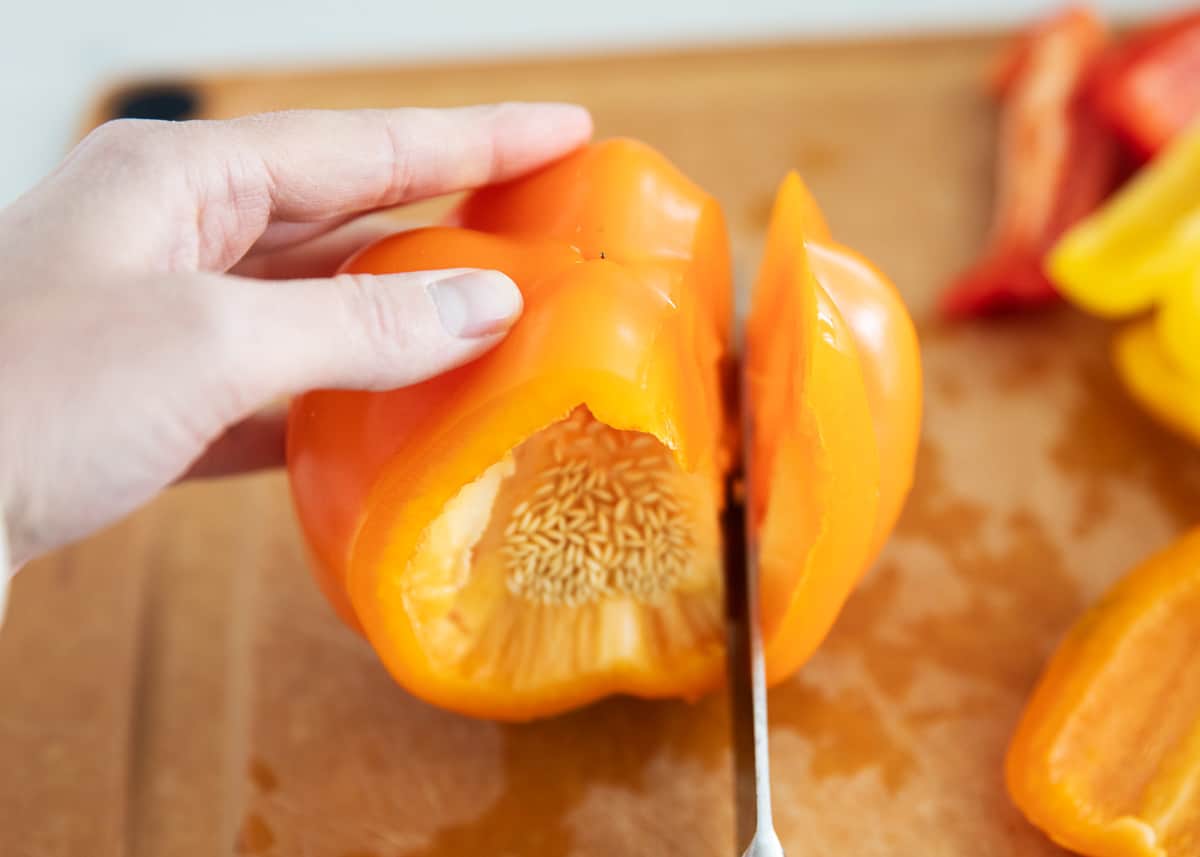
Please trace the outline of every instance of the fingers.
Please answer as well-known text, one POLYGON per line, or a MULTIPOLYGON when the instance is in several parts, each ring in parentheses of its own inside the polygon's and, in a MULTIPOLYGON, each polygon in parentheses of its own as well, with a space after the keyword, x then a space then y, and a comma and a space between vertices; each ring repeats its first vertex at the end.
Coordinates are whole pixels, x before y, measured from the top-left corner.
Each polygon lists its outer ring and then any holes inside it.
POLYGON ((380 214, 358 218, 321 236, 277 249, 260 252, 258 246, 230 270, 237 276, 274 280, 332 276, 341 264, 354 253, 373 241, 411 226, 393 215, 380 214))
POLYGON ((124 121, 103 126, 90 136, 49 183, 63 198, 58 203, 86 215, 87 247, 121 246, 142 254, 160 269, 225 270, 244 255, 272 221, 299 223, 332 222, 357 213, 510 179, 550 161, 581 145, 591 135, 591 119, 583 108, 559 104, 506 104, 441 110, 290 111, 223 121, 168 123, 124 121))
POLYGON ((251 416, 232 426, 213 442, 185 473, 182 479, 215 478, 282 466, 285 460, 286 411, 278 409, 251 416))
POLYGON ((197 285, 207 289, 222 322, 215 360, 236 385, 245 413, 274 398, 317 388, 387 389, 413 384, 467 362, 497 344, 522 312, 522 296, 513 282, 500 272, 459 269, 380 276, 342 275, 331 279, 270 282, 214 276, 197 285))
POLYGON ((559 104, 504 104, 439 110, 421 109, 347 111, 295 111, 237 119, 210 130, 219 144, 255 153, 263 162, 274 215, 281 220, 308 222, 403 203, 511 179, 566 153, 584 142, 591 133, 590 118, 582 108, 559 104))

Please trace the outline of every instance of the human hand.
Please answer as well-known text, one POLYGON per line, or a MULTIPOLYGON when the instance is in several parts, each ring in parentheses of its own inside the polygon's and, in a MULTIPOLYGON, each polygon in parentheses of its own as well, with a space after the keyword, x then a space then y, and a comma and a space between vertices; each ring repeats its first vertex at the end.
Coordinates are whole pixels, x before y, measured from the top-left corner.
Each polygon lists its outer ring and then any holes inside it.
POLYGON ((283 458, 283 421, 255 413, 276 398, 320 387, 383 389, 411 384, 470 360, 497 343, 521 312, 521 294, 503 273, 465 271, 269 281, 327 273, 365 238, 348 220, 367 211, 513 178, 585 143, 592 129, 585 110, 567 105, 513 105, 456 109, 280 113, 223 122, 161 123, 123 120, 101 127, 78 146, 54 173, 0 215, 0 562, 0 609, 9 568, 2 558, 4 529, 16 564, 116 521, 183 476, 228 473, 278 464, 283 458))

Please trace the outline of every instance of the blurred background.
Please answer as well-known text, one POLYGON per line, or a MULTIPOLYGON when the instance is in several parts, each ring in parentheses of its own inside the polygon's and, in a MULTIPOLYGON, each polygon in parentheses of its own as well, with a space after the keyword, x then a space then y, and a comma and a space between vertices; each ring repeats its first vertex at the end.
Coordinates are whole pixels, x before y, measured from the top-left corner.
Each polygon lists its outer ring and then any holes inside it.
MULTIPOLYGON (((188 3, 139 0, 86 1, 23 3, 17 15, 8 14, 0 35, 0 109, 9 119, 9 130, 0 141, 0 205, 7 203, 53 167, 78 131, 81 116, 91 98, 102 85, 141 74, 270 66, 297 66, 641 49, 670 46, 980 28, 1016 24, 1062 4, 1051 0, 854 0, 818 3, 813 0, 742 0, 738 2, 647 2, 643 0, 609 0, 594 4, 524 0, 520 2, 398 2, 394 0, 210 0, 188 3)), ((1179 8, 1173 0, 1105 0, 1091 4, 1110 20, 1179 8)))

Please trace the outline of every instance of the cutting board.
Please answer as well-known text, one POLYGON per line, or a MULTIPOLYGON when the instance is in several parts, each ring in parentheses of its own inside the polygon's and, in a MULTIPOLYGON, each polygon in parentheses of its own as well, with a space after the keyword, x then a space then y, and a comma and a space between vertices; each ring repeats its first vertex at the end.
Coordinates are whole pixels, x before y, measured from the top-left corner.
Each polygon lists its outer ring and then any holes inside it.
MULTIPOLYGON (((753 274, 775 185, 788 168, 798 168, 821 200, 837 235, 878 262, 900 285, 923 339, 927 402, 916 486, 895 536, 810 665, 770 695, 778 829, 790 857, 998 857, 1060 854, 1010 807, 1003 790, 1000 762, 1024 699, 1062 631, 1122 572, 1194 521, 1200 498, 1200 456, 1141 417, 1115 383, 1104 352, 1109 330, 1064 308, 1021 320, 957 327, 941 325, 932 309, 940 288, 981 247, 988 220, 996 116, 979 83, 1000 36, 949 37, 440 66, 233 74, 177 81, 187 92, 118 88, 100 98, 86 125, 119 111, 162 110, 216 117, 274 108, 460 104, 501 99, 564 99, 589 105, 601 135, 631 135, 651 142, 723 202, 731 226, 738 286, 744 290, 753 274)), ((25 857, 209 857, 232 852, 270 857, 405 857, 732 854, 733 829, 730 730, 724 697, 691 704, 613 700, 546 722, 515 727, 471 720, 428 707, 393 684, 366 644, 340 625, 312 584, 282 477, 272 475, 175 489, 128 522, 28 567, 16 581, 12 615, 0 639, 0 851, 25 857)))

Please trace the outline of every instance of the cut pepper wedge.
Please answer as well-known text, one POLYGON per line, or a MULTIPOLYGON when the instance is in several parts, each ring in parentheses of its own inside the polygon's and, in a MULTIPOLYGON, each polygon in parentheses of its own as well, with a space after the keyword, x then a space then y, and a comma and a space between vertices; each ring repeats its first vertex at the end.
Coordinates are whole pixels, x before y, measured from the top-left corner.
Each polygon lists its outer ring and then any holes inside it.
MULTIPOLYGON (((655 152, 633 141, 615 140, 591 146, 529 177, 471 195, 458 212, 459 225, 397 234, 366 249, 348 263, 347 271, 377 273, 455 267, 496 268, 509 274, 523 291, 526 312, 502 344, 467 366, 414 387, 381 393, 317 391, 293 402, 287 450, 294 501, 327 595, 347 621, 364 632, 398 682, 428 701, 471 715, 515 721, 554 714, 611 694, 693 698, 723 681, 725 629, 719 517, 735 439, 727 389, 732 304, 725 228, 718 205, 655 152)), ((874 422, 909 418, 916 359, 910 324, 893 288, 867 263, 831 244, 822 251, 827 277, 844 287, 849 324, 812 277, 789 280, 774 300, 789 337, 766 332, 788 359, 777 364, 787 383, 763 388, 755 400, 756 426, 798 419, 795 430, 779 426, 774 479, 762 507, 764 587, 774 600, 772 676, 781 678, 811 653, 865 563, 891 527, 874 513, 881 492, 879 438, 886 434, 889 471, 885 518, 896 514, 911 477, 914 426, 875 427, 874 422), (803 552, 785 555, 774 547, 798 520, 806 523, 811 542, 788 542, 803 552), (898 310, 904 331, 885 330, 898 310)), ((798 231, 789 240, 806 257, 798 231)))
POLYGON ((757 537, 761 580, 761 615, 769 681, 780 681, 804 663, 823 639, 852 588, 890 533, 911 485, 920 419, 920 368, 915 330, 893 285, 861 257, 834 242, 816 204, 798 176, 792 172, 780 187, 770 222, 763 265, 755 285, 747 332, 746 376, 752 405, 751 536, 757 537))
POLYGON ((1196 84, 1200 77, 1200 12, 1189 11, 1158 22, 1130 36, 1103 61, 1089 90, 1090 100, 1097 114, 1143 158, 1152 157, 1200 117, 1200 88, 1196 84))
POLYGON ((1200 441, 1200 284, 1200 131, 1199 127, 1182 136, 1143 169, 1102 208, 1065 234, 1048 256, 1048 270, 1064 295, 1087 311, 1103 317, 1118 318, 1153 313, 1117 336, 1112 351, 1120 376, 1135 399, 1164 424, 1196 441, 1200 441))
POLYGON ((1194 530, 1174 545, 1146 561, 1108 593, 1071 631, 1048 665, 1021 720, 1007 756, 1006 773, 1010 796, 1029 819, 1064 847, 1090 857, 1185 857, 1196 854, 1200 836, 1200 625, 1200 530, 1194 530))
POLYGON ((1185 282, 1200 265, 1200 128, 1179 138, 1169 149, 1141 170, 1100 209, 1063 235, 1047 258, 1047 269, 1064 296, 1089 312, 1113 319, 1147 311, 1181 282, 1185 282))
POLYGON ((978 261, 956 278, 942 300, 942 312, 954 319, 1037 307, 1057 300, 1057 293, 1041 267, 1045 252, 1062 231, 1101 202, 1114 185, 1119 164, 1113 139, 1096 123, 1083 98, 1089 73, 1104 47, 1106 35, 1100 20, 1088 9, 1073 7, 1035 26, 1018 41, 994 74, 993 86, 1002 103, 995 206, 989 243, 978 261))

